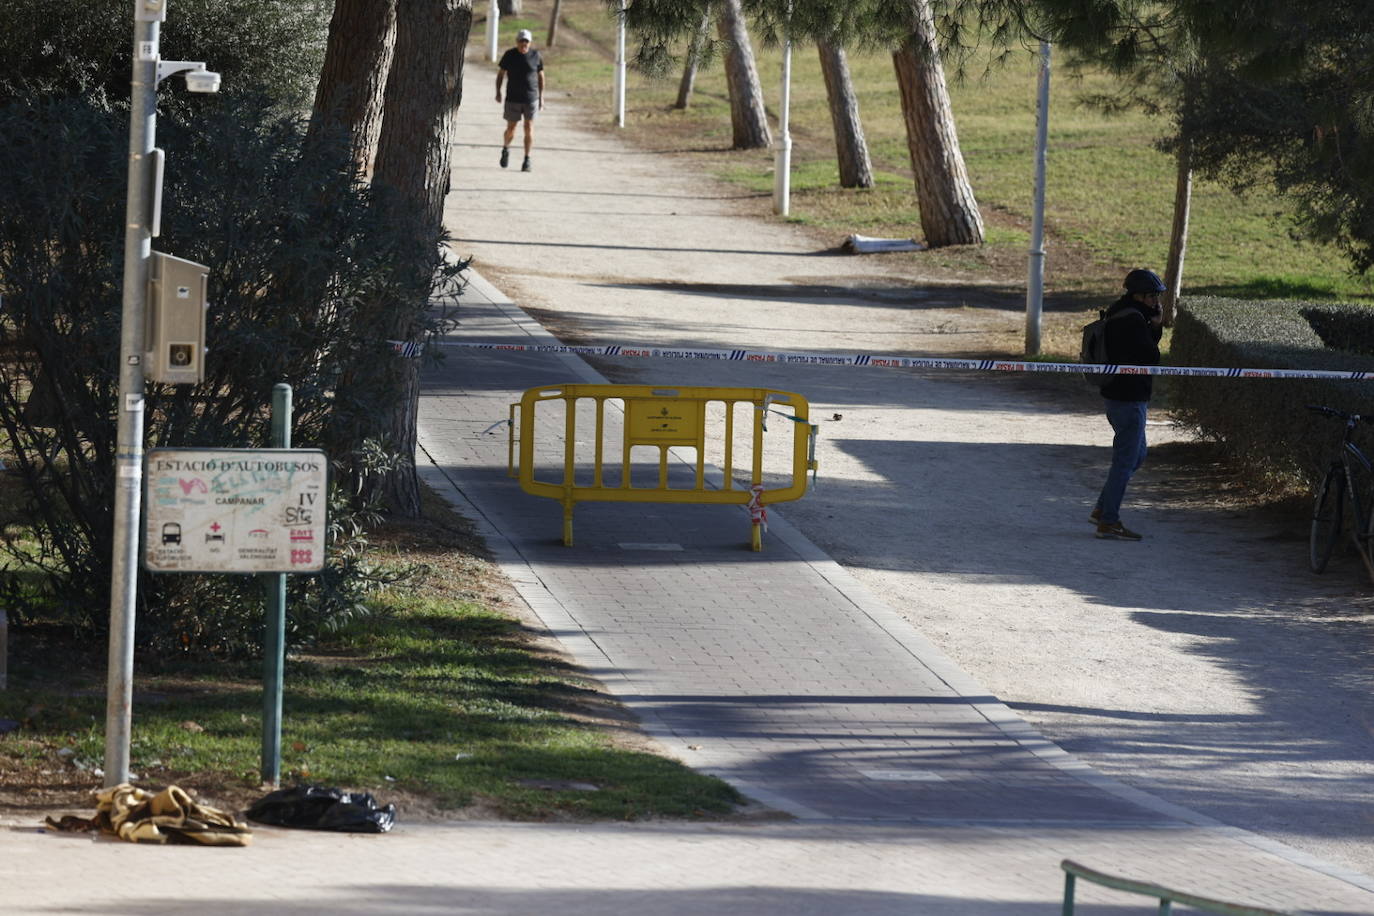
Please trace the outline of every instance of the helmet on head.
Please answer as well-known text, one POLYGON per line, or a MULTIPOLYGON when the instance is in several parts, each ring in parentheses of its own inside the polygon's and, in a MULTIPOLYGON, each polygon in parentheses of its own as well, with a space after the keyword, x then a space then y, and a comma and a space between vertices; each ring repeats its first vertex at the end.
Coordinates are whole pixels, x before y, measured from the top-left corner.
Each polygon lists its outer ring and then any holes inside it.
POLYGON ((1152 271, 1147 269, 1134 269, 1127 274, 1122 285, 1128 293, 1141 293, 1146 294, 1153 293, 1161 293, 1167 288, 1160 277, 1152 271))

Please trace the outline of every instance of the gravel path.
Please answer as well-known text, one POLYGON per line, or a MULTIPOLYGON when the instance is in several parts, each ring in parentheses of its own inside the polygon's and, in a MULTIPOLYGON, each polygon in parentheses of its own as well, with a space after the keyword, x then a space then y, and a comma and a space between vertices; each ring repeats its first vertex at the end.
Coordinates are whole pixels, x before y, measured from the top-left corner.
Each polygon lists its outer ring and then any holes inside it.
MULTIPOLYGON (((1128 496, 1124 517, 1148 536, 1141 544, 1097 541, 1085 519, 1105 469, 1108 430, 1092 394, 1071 380, 948 372, 625 360, 598 360, 595 367, 617 382, 775 386, 805 394, 822 421, 819 486, 782 513, 1036 728, 1101 771, 1165 798, 1360 871, 1374 868, 1374 753, 1369 592, 1350 563, 1316 579, 1305 570, 1305 542, 1267 520, 1174 498, 1177 483, 1147 463, 1128 496)), ((855 258, 820 249, 807 231, 756 216, 761 203, 695 172, 692 161, 639 153, 615 135, 581 128, 571 104, 554 97, 543 118, 531 175, 497 168, 499 114, 475 92, 457 151, 448 215, 458 254, 475 254, 483 273, 565 339, 601 343, 935 354, 963 350, 968 340, 1019 334, 1021 314, 990 305, 980 289, 927 285, 910 258, 855 258)), ((1188 439, 1157 412, 1149 429, 1153 444, 1188 439)))

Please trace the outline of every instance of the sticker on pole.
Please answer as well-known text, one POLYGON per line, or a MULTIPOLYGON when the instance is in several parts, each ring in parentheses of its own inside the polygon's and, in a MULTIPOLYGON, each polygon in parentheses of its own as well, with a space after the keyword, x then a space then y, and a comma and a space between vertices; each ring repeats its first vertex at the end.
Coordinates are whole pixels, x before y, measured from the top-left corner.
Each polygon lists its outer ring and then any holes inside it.
POLYGON ((325 561, 327 460, 323 451, 315 449, 150 449, 145 460, 144 566, 154 572, 305 573, 321 571, 325 561))

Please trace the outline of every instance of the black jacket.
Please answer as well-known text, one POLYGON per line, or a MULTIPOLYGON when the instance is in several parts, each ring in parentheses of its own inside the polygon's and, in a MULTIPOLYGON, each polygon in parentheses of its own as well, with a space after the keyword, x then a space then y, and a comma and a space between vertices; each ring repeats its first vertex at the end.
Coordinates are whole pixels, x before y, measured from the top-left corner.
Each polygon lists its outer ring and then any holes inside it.
MULTIPOLYGON (((1128 293, 1105 310, 1108 317, 1126 310, 1133 310, 1137 315, 1117 319, 1106 324, 1105 340, 1108 362, 1117 365, 1156 366, 1161 361, 1158 343, 1162 335, 1162 328, 1151 323, 1149 307, 1133 299, 1128 293)), ((1129 375, 1115 374, 1099 388, 1104 398, 1125 401, 1149 401, 1152 391, 1152 377, 1147 375, 1129 375)))

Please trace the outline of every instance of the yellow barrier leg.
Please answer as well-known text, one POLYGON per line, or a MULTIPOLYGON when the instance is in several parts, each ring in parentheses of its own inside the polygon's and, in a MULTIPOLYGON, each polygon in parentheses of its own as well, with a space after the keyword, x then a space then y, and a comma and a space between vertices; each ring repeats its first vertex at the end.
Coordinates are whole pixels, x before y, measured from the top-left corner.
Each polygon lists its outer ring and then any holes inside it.
POLYGON ((573 513, 574 505, 573 501, 569 500, 564 502, 563 525, 563 542, 566 547, 573 547, 573 513))
POLYGON ((751 526, 751 542, 752 550, 757 551, 761 551, 762 547, 761 538, 761 524, 755 521, 751 526))

